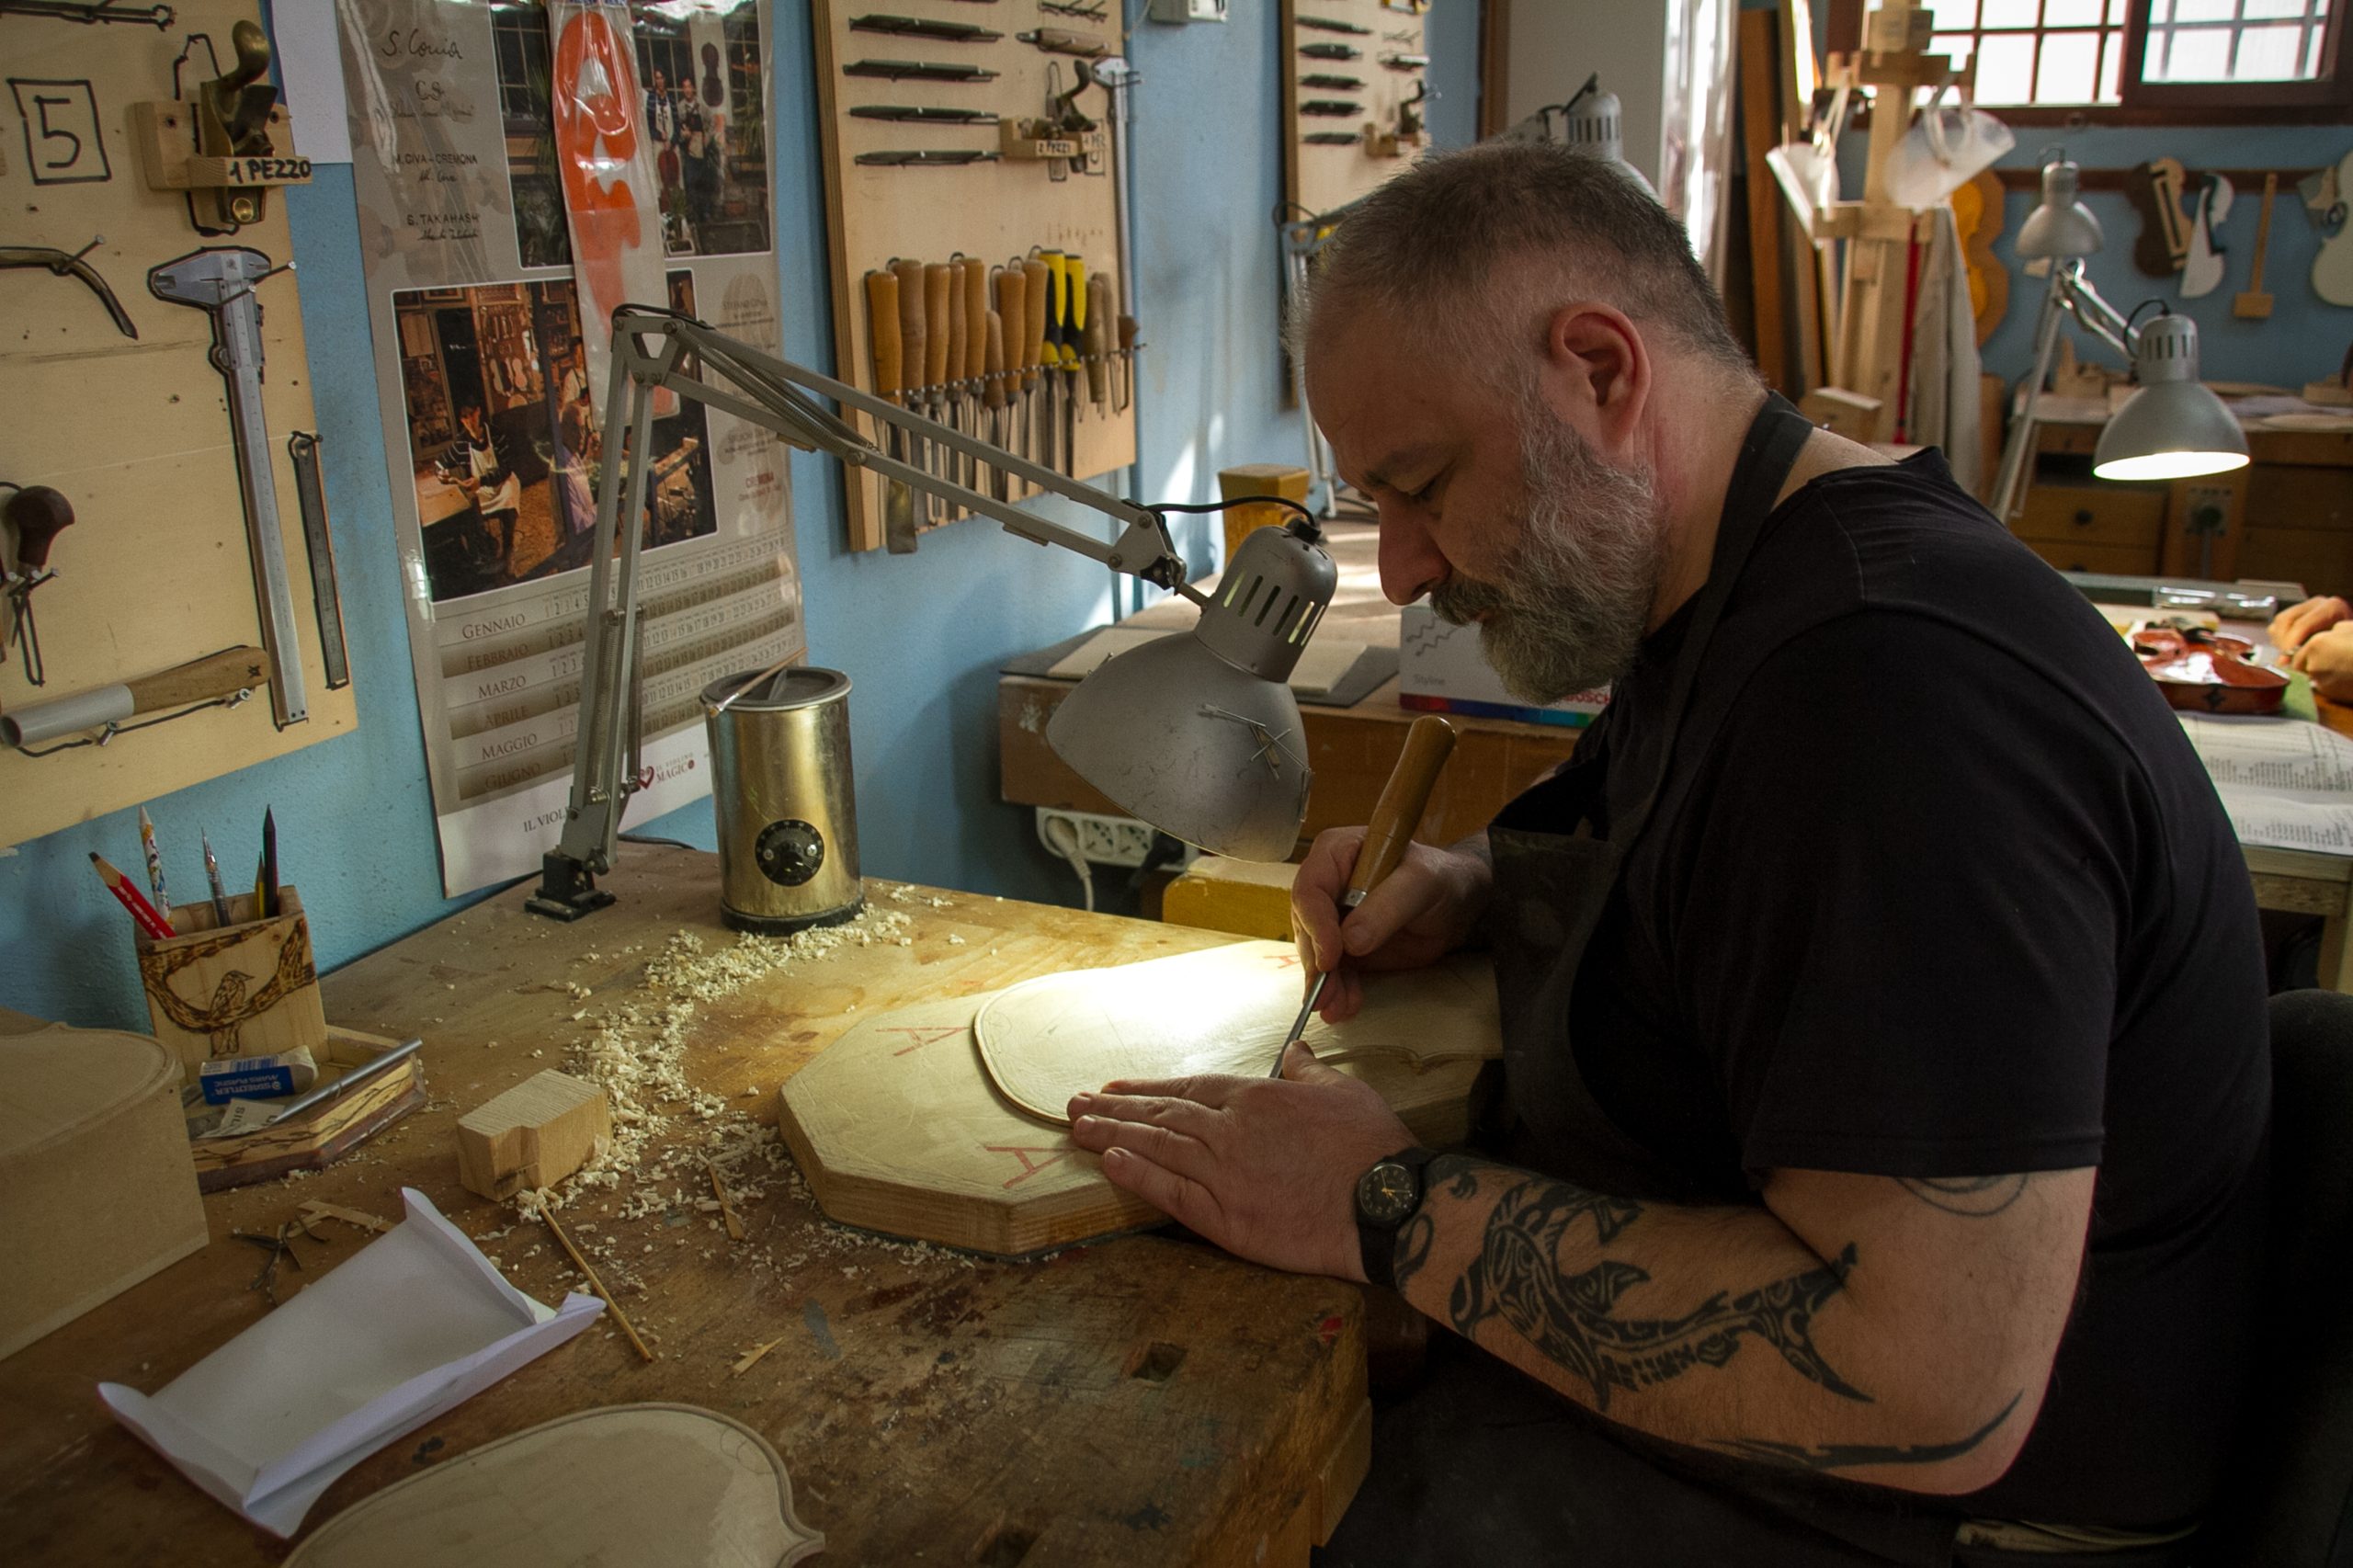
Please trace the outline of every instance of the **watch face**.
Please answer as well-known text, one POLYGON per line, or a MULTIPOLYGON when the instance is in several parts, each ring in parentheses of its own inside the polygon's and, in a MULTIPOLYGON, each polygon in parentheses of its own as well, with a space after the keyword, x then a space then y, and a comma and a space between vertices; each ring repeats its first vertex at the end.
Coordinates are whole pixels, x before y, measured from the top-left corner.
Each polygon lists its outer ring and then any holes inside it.
POLYGON ((1393 1225, 1400 1223, 1417 1208, 1420 1195, 1416 1174, 1401 1163, 1385 1160, 1373 1165, 1359 1179, 1357 1197, 1358 1208, 1364 1219, 1375 1224, 1393 1225))

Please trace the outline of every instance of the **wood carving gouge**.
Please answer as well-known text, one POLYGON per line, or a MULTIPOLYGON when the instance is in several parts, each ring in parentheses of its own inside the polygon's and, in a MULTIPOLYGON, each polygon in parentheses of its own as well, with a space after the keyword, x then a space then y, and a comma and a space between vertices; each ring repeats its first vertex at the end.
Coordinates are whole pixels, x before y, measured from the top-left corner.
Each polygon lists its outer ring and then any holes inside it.
MULTIPOLYGON (((1429 796, 1457 739, 1451 724, 1437 714, 1423 714, 1411 725, 1401 756, 1377 802, 1341 904, 1342 922, 1401 863, 1427 805, 1429 796)), ((1332 971, 1319 971, 1267 1076, 1279 1078, 1290 1044, 1302 1039, 1332 971)))
MULTIPOLYGON (((894 259, 888 267, 897 279, 897 303, 900 319, 900 381, 906 406, 921 409, 923 403, 920 389, 926 362, 926 339, 924 266, 915 260, 894 259)), ((929 472, 929 443, 921 436, 910 436, 911 450, 906 459, 918 471, 929 472)), ((919 497, 923 523, 931 521, 935 513, 932 498, 927 494, 919 497)))
POLYGON ((851 117, 898 122, 972 124, 995 124, 1001 119, 996 113, 983 110, 911 106, 870 105, 854 107, 848 111, 851 117))
POLYGON ((995 80, 1000 73, 978 67, 927 62, 879 60, 861 60, 843 66, 844 74, 853 76, 878 77, 892 80, 925 80, 961 83, 975 83, 995 80))
POLYGON ((894 34, 947 41, 980 43, 998 40, 1004 36, 1001 32, 972 25, 885 14, 869 14, 851 17, 847 25, 850 29, 894 34))

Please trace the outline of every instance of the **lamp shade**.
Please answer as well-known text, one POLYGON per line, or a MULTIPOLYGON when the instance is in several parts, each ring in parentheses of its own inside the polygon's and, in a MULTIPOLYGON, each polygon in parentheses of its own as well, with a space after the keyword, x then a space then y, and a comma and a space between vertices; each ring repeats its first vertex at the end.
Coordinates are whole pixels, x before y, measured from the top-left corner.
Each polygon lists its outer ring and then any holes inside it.
POLYGON ((1287 685, 1253 675, 1212 653, 1197 631, 1163 637, 1106 661, 1058 706, 1047 726, 1048 744, 1072 767, 1127 812, 1204 850, 1242 859, 1280 861, 1291 855, 1304 819, 1310 778, 1299 709, 1287 685))
POLYGON ((1191 632, 1164 637, 1107 661, 1060 704, 1047 726, 1047 742, 1060 757, 1129 813, 1200 848, 1236 858, 1279 862, 1290 857, 1303 823, 1311 777, 1299 710, 1287 681, 1336 591, 1337 571, 1311 524, 1258 528, 1245 537, 1191 632))
POLYGON ((2222 401, 2200 381, 2196 324, 2184 316, 2163 315, 2141 328, 2135 348, 2135 369, 2143 388, 2106 424, 2095 451, 2094 473, 2109 480, 2168 480, 2229 471, 2247 465, 2250 456, 2244 430, 2222 401))
POLYGON ((2096 216, 2079 200, 2079 169, 2075 163, 2060 158, 2044 166, 2041 201, 2020 228, 2016 246, 2018 256, 2025 260, 2089 256, 2102 250, 2105 235, 2096 216))

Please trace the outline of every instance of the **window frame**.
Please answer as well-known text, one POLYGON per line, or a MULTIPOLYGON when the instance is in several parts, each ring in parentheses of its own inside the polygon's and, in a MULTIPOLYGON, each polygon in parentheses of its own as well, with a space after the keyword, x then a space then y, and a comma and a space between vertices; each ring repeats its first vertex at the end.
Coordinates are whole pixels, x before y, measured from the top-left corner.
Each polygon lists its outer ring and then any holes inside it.
MULTIPOLYGON (((2322 76, 2308 82, 2245 84, 2222 83, 2142 83, 2137 63, 2145 58, 2151 0, 2126 0, 2119 104, 1992 106, 1989 111, 2013 127, 2144 127, 2246 124, 2336 124, 2353 109, 2353 47, 2346 41, 2353 0, 2333 0, 2322 48, 2322 76)), ((1828 0, 1828 51, 1851 54, 1860 50, 1865 0, 1828 0)))

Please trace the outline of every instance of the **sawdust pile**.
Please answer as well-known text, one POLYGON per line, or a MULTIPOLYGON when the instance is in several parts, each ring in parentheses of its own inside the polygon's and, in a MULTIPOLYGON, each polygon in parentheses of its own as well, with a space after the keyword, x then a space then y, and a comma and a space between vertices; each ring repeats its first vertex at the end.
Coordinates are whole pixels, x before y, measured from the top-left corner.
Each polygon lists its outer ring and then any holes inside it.
POLYGON ((798 1180, 776 1131, 690 1082, 686 1070, 686 1041, 700 1004, 723 998, 785 968, 822 960, 846 948, 906 943, 909 915, 869 906, 850 922, 777 938, 746 934, 714 952, 697 934, 679 930, 648 963, 637 990, 587 1022, 588 1033, 567 1049, 566 1070, 604 1088, 612 1106, 613 1139, 585 1166, 555 1189, 517 1196, 518 1211, 532 1218, 543 1203, 560 1210, 595 1191, 614 1195, 619 1220, 680 1213, 707 1214, 700 1204, 712 1199, 707 1160, 735 1204, 759 1196, 780 1179, 798 1180))

